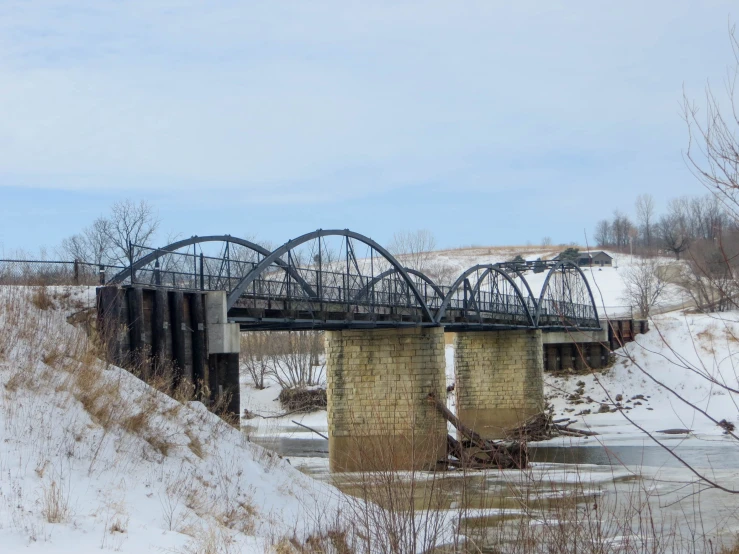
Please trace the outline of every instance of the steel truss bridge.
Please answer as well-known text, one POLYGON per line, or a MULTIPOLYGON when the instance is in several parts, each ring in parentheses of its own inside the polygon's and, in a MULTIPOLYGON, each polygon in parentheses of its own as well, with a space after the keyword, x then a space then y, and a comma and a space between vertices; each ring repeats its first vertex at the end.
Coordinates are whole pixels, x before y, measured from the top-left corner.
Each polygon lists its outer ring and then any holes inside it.
POLYGON ((578 265, 568 261, 513 262, 477 265, 466 270, 450 285, 438 285, 431 276, 410 268, 412 255, 393 255, 369 238, 349 230, 317 230, 294 239, 273 250, 230 235, 193 237, 155 249, 130 244, 129 265, 108 281, 108 285, 138 285, 176 289, 226 292, 229 321, 240 323, 241 330, 350 329, 411 326, 442 326, 449 330, 542 329, 548 330, 601 329, 592 290, 578 265), (544 277, 540 292, 535 295, 524 275, 537 273, 544 277))

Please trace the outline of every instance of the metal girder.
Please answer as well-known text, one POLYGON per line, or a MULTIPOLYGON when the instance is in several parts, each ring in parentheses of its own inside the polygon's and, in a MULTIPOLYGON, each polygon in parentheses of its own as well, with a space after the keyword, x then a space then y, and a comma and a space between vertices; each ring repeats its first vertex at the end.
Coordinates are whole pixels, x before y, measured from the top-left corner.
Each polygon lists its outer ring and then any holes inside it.
POLYGON ((515 294, 518 298, 531 327, 536 327, 535 322, 531 314, 526 301, 519 288, 510 276, 510 275, 495 264, 479 264, 465 271, 454 283, 445 297, 442 304, 437 312, 435 320, 437 324, 442 324, 442 320, 454 294, 464 283, 468 276, 477 271, 481 270, 485 270, 484 275, 486 276, 493 271, 503 277, 513 288, 515 294))
MULTIPOLYGON (((317 230, 289 241, 273 251, 247 240, 227 235, 195 236, 152 251, 111 278, 107 284, 121 284, 131 275, 163 257, 183 248, 206 242, 224 242, 227 246, 221 258, 212 258, 227 268, 228 282, 216 281, 214 290, 230 289, 232 281, 238 284, 228 294, 227 308, 231 310, 241 298, 255 303, 250 309, 267 309, 284 315, 264 319, 248 317, 242 324, 257 327, 274 325, 302 327, 310 324, 321 327, 354 327, 427 325, 474 330, 490 328, 550 328, 574 325, 600 326, 594 297, 586 276, 576 264, 570 261, 555 261, 479 264, 465 271, 448 290, 439 286, 421 271, 403 267, 397 259, 384 248, 366 236, 345 230, 317 230), (332 236, 345 238, 345 274, 322 266, 322 238, 332 236), (246 248, 264 257, 260 262, 251 261, 232 276, 228 246, 232 243, 246 248), (375 321, 376 317, 342 321, 325 319, 327 311, 340 304, 347 313, 387 315, 411 319, 401 321, 375 321), (318 238, 318 267, 296 263, 293 249, 318 238), (549 270, 538 298, 534 296, 523 271, 544 264, 549 270), (357 258, 352 240, 365 244, 372 250, 368 261, 357 258), (375 255, 384 270, 375 277, 375 255), (292 312, 309 313, 311 318, 286 316, 292 312), (467 278, 475 272, 478 276, 476 283, 467 278), (558 314, 562 317, 560 323, 551 317, 558 314), (315 291, 310 277, 315 272, 315 291), (377 283, 384 283, 377 292, 377 283)), ((205 290, 202 252, 200 258, 200 289, 205 290)), ((193 249, 193 276, 197 279, 197 258, 193 249)))
MULTIPOLYGON (((394 268, 392 268, 387 270, 375 277, 361 290, 357 293, 353 300, 356 302, 368 294, 372 287, 386 277, 398 271, 394 268)), ((418 277, 432 287, 432 289, 442 301, 445 295, 438 285, 430 278, 421 272, 417 270, 405 267, 405 270, 408 275, 413 275, 418 277)))
POLYGON ((425 301, 401 264, 385 249, 374 241, 362 235, 346 229, 342 230, 323 230, 319 229, 289 241, 269 254, 250 271, 247 275, 242 278, 228 296, 227 306, 229 310, 236 302, 246 288, 283 255, 298 246, 314 239, 330 236, 342 236, 348 239, 354 239, 371 247, 390 263, 402 277, 419 303, 426 316, 430 321, 434 319, 425 301))
POLYGON ((578 274, 585 286, 592 306, 594 319, 599 329, 600 325, 597 308, 591 288, 586 277, 578 265, 571 261, 567 260, 558 262, 556 265, 552 266, 544 282, 537 304, 535 323, 536 327, 540 326, 541 311, 544 304, 545 296, 547 294, 552 276, 558 271, 564 272, 573 270, 578 274))
MULTIPOLYGON (((271 251, 253 242, 228 235, 213 235, 209 236, 195 236, 172 243, 162 248, 157 249, 138 260, 132 265, 121 271, 110 279, 107 284, 112 285, 121 283, 129 276, 132 269, 136 271, 144 267, 153 261, 165 255, 170 254, 182 248, 197 244, 208 242, 224 242, 238 244, 256 252, 266 257, 270 255, 271 251)), ((310 296, 315 296, 315 293, 308 283, 303 280, 296 272, 292 271, 284 261, 278 260, 276 264, 280 267, 291 273, 292 276, 310 296)))

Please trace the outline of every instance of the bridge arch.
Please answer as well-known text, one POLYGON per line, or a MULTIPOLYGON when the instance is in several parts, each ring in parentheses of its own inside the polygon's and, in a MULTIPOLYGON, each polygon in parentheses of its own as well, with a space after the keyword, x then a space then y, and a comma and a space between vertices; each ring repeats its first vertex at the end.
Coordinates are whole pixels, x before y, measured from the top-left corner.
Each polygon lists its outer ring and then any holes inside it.
POLYGON ((535 319, 536 327, 563 327, 595 329, 600 329, 600 324, 597 309, 593 294, 587 279, 578 265, 571 261, 562 261, 551 267, 544 282, 537 304, 535 319))
MULTIPOLYGON (((442 289, 429 277, 420 271, 411 268, 405 267, 405 270, 409 277, 417 277, 424 286, 425 290, 422 294, 427 305, 432 309, 443 301, 445 295, 442 289), (428 293, 429 287, 433 293, 431 297, 428 293)), ((396 269, 393 267, 372 278, 355 296, 353 301, 358 301, 367 296, 374 286, 393 273, 397 273, 396 269)))
MULTIPOLYGON (((486 280, 493 286, 488 303, 491 308, 496 305, 508 305, 507 309, 499 313, 502 315, 512 317, 521 316, 524 320, 520 322, 511 321, 510 324, 517 326, 535 327, 535 319, 531 312, 529 304, 518 286, 509 274, 496 264, 479 264, 465 271, 454 283, 446 295, 436 315, 435 322, 440 324, 460 292, 469 291, 470 296, 462 300, 467 305, 462 307, 466 311, 470 305, 474 306, 478 319, 484 311, 479 308, 482 302, 480 298, 480 291, 486 280), (469 287, 468 276, 482 271, 473 287, 469 287), (512 311, 509 303, 513 302, 512 311)), ((528 285, 522 275, 521 276, 528 290, 528 285)))
MULTIPOLYGON (((132 271, 135 272, 144 268, 151 263, 156 261, 164 256, 175 253, 176 251, 193 245, 212 242, 222 242, 235 244, 246 248, 256 253, 265 257, 270 255, 271 251, 254 242, 229 235, 209 235, 207 236, 195 236, 175 242, 161 248, 154 249, 153 251, 137 260, 130 266, 124 269, 110 279, 107 284, 110 285, 121 284, 130 276, 132 271)), ((292 275, 300 284, 303 289, 310 295, 315 295, 315 293, 308 283, 303 280, 297 273, 293 271, 292 275)), ((291 269, 281 260, 279 260, 275 263, 287 271, 291 269)))
POLYGON ((375 251, 387 262, 391 265, 394 271, 389 272, 386 276, 394 272, 398 273, 406 284, 418 303, 418 307, 422 310, 428 321, 433 321, 433 316, 425 300, 406 270, 398 260, 383 247, 371 239, 365 236, 347 229, 341 230, 325 230, 319 229, 288 241, 276 249, 262 260, 246 275, 240 280, 236 286, 228 295, 227 305, 229 309, 234 306, 239 298, 249 285, 257 279, 274 264, 278 264, 282 256, 289 253, 294 249, 310 241, 332 236, 343 237, 348 241, 352 239, 365 244, 375 251))

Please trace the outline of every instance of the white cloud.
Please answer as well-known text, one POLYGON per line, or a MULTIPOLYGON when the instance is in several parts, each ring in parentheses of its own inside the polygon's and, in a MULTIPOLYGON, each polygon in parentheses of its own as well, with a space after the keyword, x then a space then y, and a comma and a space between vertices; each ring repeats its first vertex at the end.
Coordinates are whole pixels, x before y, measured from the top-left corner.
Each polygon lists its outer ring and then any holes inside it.
POLYGON ((567 176, 558 159, 574 153, 601 161, 604 171, 623 161, 613 156, 654 147, 679 150, 684 143, 677 108, 683 80, 700 86, 706 76, 719 74, 729 53, 725 33, 729 2, 713 2, 710 7, 690 2, 629 2, 608 6, 584 2, 549 3, 347 2, 223 3, 62 1, 36 4, 6 0, 0 11, 0 184, 85 189, 105 187, 144 190, 220 189, 247 192, 265 202, 302 201, 307 198, 355 198, 371 192, 445 180, 452 189, 504 186, 499 177, 536 184, 539 175, 567 176), (554 167, 538 168, 543 158, 554 167))

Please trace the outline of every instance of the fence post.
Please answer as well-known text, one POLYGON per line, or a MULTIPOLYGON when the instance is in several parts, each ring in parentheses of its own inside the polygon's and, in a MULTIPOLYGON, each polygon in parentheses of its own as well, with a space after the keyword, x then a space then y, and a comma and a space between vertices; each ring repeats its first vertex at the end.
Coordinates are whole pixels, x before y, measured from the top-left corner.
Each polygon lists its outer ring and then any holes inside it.
POLYGON ((202 252, 200 254, 200 288, 201 290, 205 290, 204 283, 204 256, 202 252))
POLYGON ((79 260, 75 258, 73 266, 73 281, 75 285, 79 285, 80 284, 79 279, 79 260))
POLYGON ((160 264, 158 258, 155 262, 155 267, 154 271, 155 283, 158 287, 161 283, 160 264))
POLYGON ((105 285, 105 266, 101 264, 99 266, 99 284, 101 285, 105 285))

